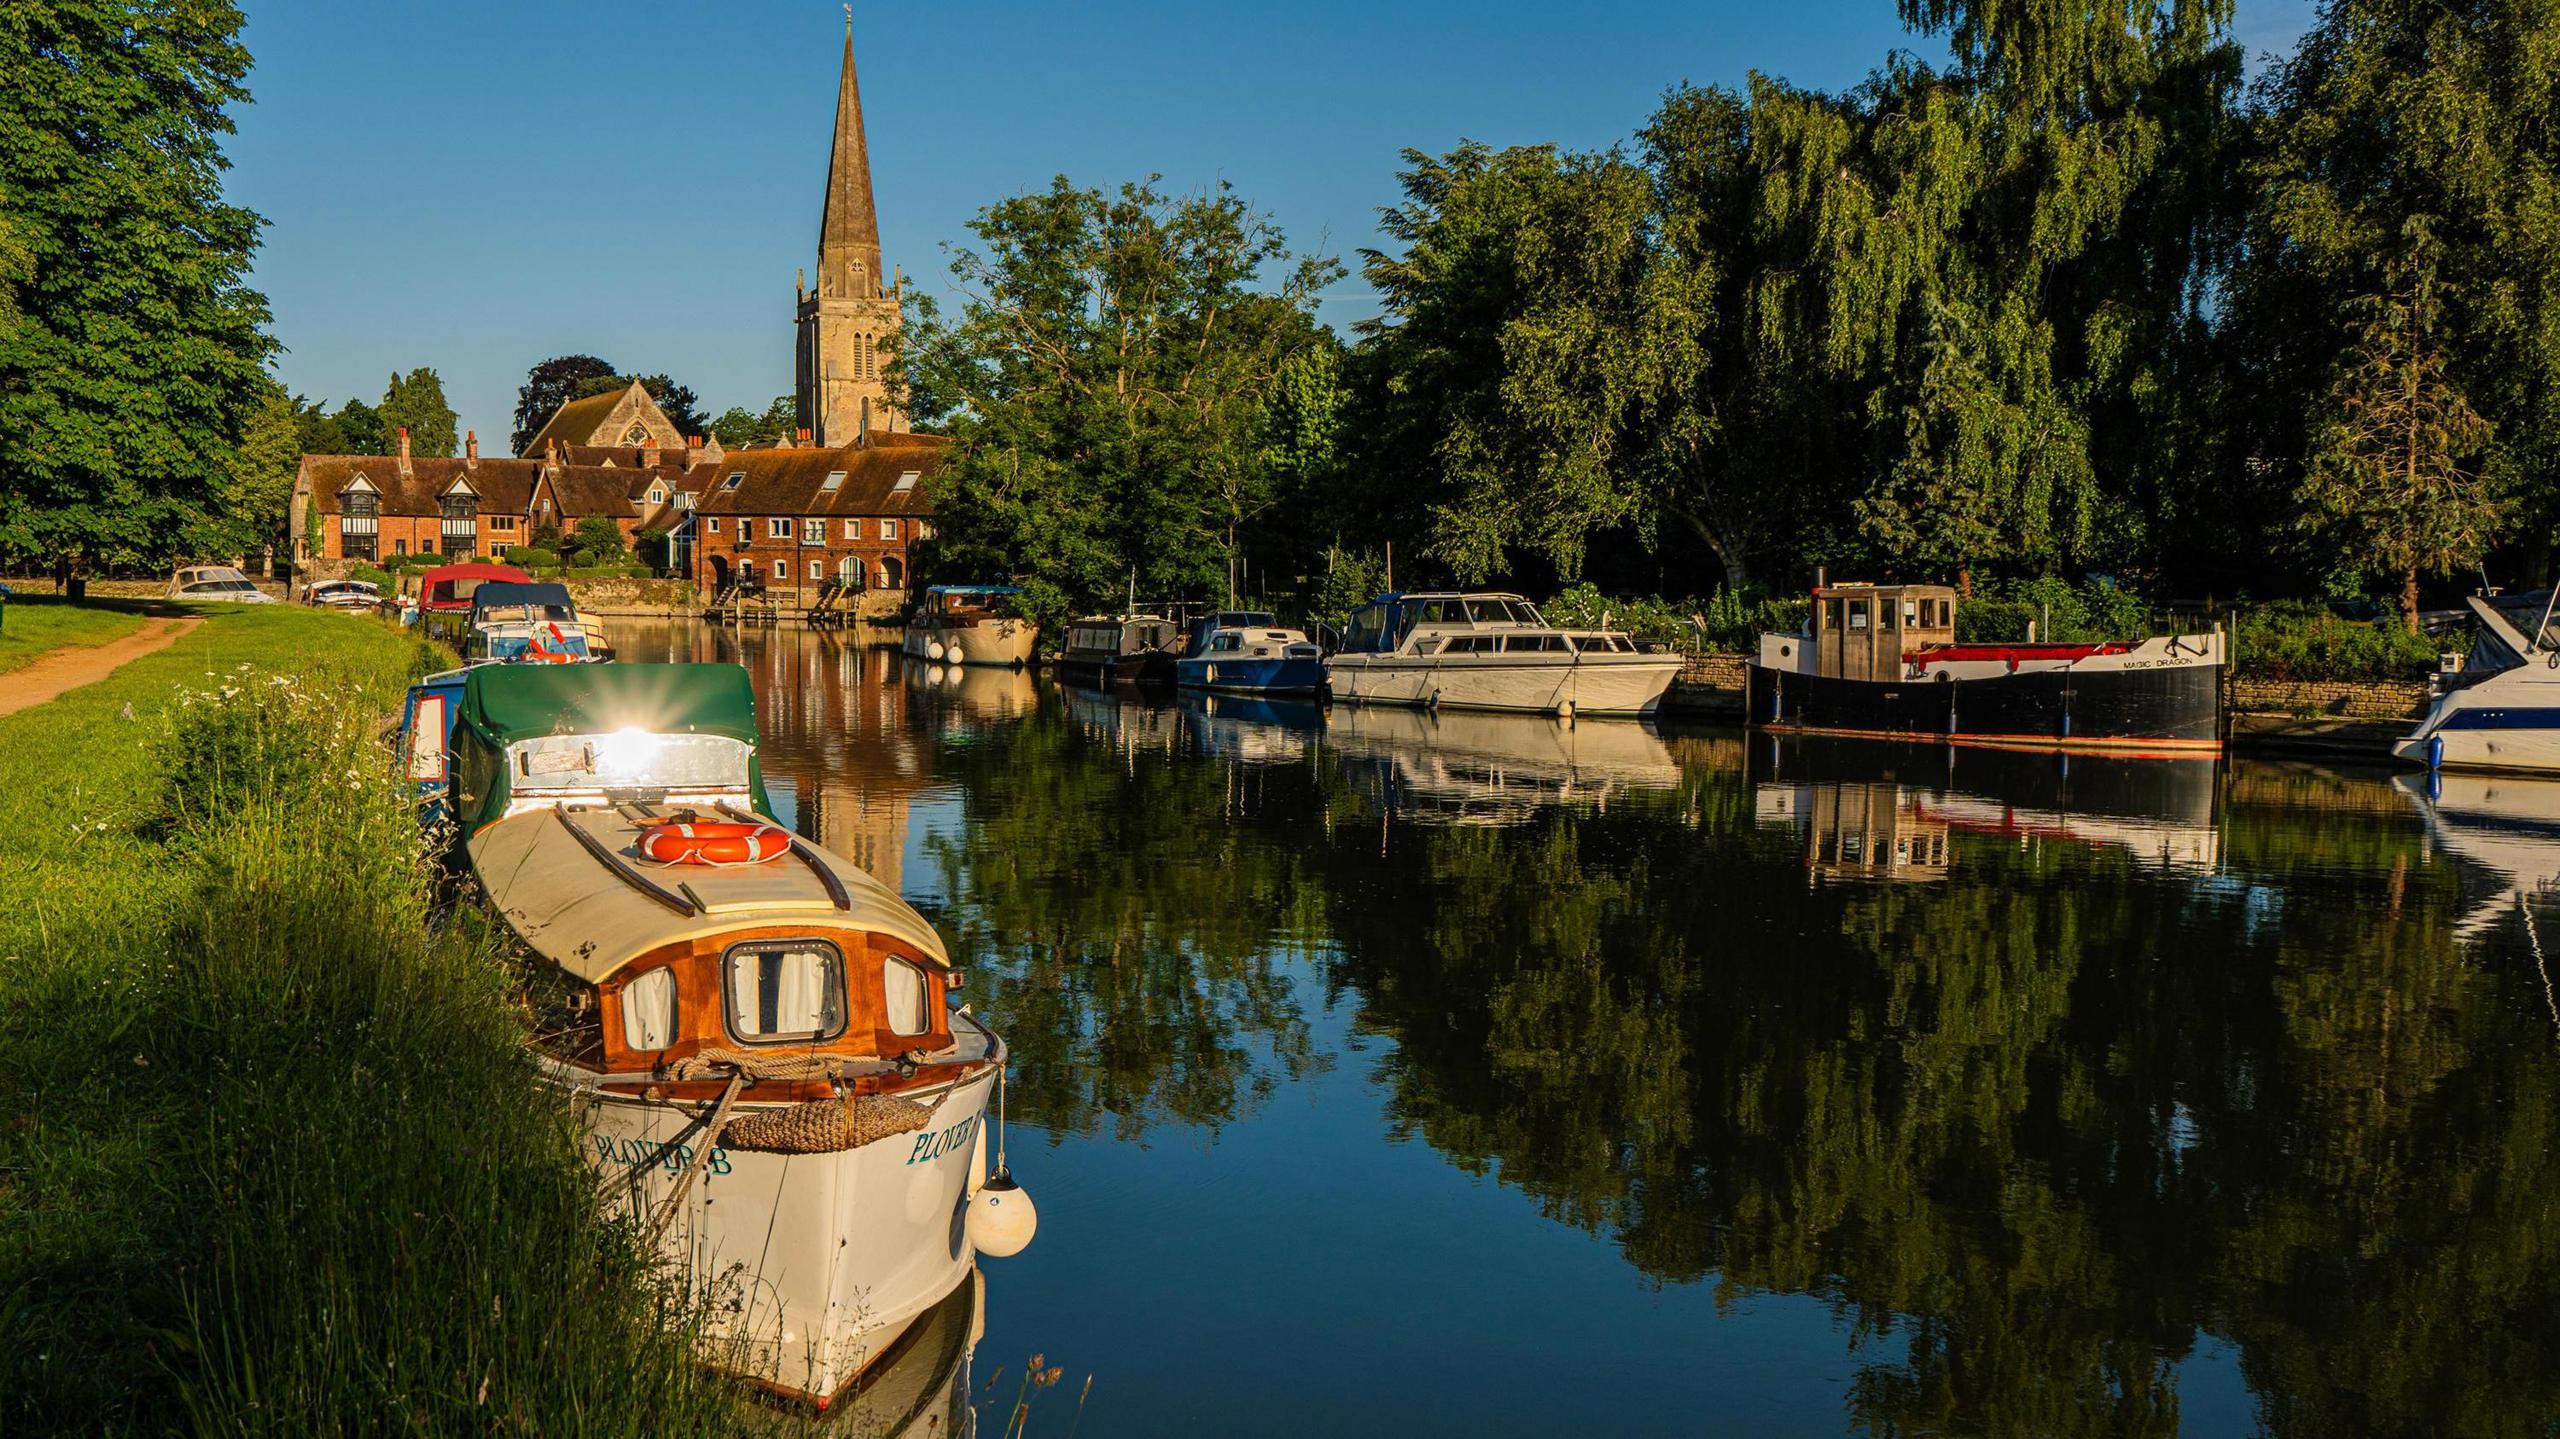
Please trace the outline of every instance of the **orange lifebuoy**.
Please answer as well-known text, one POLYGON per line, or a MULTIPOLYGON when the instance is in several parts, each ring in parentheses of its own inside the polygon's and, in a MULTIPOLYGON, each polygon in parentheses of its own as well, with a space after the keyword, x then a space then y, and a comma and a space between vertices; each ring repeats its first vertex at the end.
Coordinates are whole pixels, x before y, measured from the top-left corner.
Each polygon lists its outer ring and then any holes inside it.
POLYGON ((762 863, 786 853, 792 845, 787 831, 770 824, 669 822, 644 827, 637 846, 641 855, 658 863, 712 865, 762 863))

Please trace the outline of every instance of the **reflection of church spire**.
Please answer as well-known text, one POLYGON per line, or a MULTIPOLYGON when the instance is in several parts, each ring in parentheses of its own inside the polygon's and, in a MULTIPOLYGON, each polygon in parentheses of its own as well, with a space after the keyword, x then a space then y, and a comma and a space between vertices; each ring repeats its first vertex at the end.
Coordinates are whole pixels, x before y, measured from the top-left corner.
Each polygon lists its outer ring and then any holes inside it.
POLYGON ((819 259, 820 293, 831 297, 866 298, 881 294, 882 256, 854 55, 848 6, 834 135, 823 208, 819 259))

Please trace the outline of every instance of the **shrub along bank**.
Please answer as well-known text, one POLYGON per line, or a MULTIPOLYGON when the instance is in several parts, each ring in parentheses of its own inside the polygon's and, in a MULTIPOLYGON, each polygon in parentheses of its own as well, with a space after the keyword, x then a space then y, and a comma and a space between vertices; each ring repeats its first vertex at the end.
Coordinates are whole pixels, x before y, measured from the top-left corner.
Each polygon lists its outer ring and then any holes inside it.
POLYGON ((472 913, 436 924, 431 873, 379 735, 402 684, 430 655, 404 633, 359 617, 273 608, 220 613, 175 646, 62 699, 0 721, 0 823, 15 837, 0 888, 0 1087, 10 1119, 0 1138, 0 1430, 334 1432, 348 1429, 602 1434, 733 1431, 745 1417, 733 1392, 692 1365, 682 1328, 627 1231, 600 1218, 564 1106, 532 1082, 507 967, 472 913))

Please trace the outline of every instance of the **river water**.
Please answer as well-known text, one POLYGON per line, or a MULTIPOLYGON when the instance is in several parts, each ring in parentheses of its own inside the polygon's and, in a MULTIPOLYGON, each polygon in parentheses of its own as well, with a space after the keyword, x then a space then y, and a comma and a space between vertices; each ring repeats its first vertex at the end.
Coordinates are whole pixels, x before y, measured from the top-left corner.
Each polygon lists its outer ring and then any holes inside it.
POLYGON ((886 878, 942 927, 976 1003, 1012 1043, 1010 1160, 1042 1215, 1036 1243, 987 1272, 975 1384, 983 1432, 1002 1433, 1033 1352, 1065 1377, 1028 1395, 1038 1433, 1147 1434, 2553 1434, 2560 1413, 2560 1023, 2537 896, 2560 874, 2560 783, 2413 778, 2270 763, 2138 762, 1745 737, 1741 732, 1093 694, 1010 673, 932 671, 837 636, 617 622, 625 659, 742 659, 759 690, 767 780, 783 818, 886 878))

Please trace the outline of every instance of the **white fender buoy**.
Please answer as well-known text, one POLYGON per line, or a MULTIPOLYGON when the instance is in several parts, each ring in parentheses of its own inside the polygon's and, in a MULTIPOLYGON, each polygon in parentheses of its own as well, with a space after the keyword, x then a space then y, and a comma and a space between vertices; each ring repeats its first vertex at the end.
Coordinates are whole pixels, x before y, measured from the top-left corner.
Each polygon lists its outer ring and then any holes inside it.
POLYGON ((1002 1259, 1016 1254, 1029 1245, 1037 1229, 1037 1210, 1027 1192, 1021 1188, 1006 1169, 998 1168, 971 1198, 966 1227, 970 1243, 981 1254, 1002 1259))
POLYGON ((945 647, 939 640, 928 640, 925 646, 926 658, 938 661, 943 659, 945 655, 945 647))

